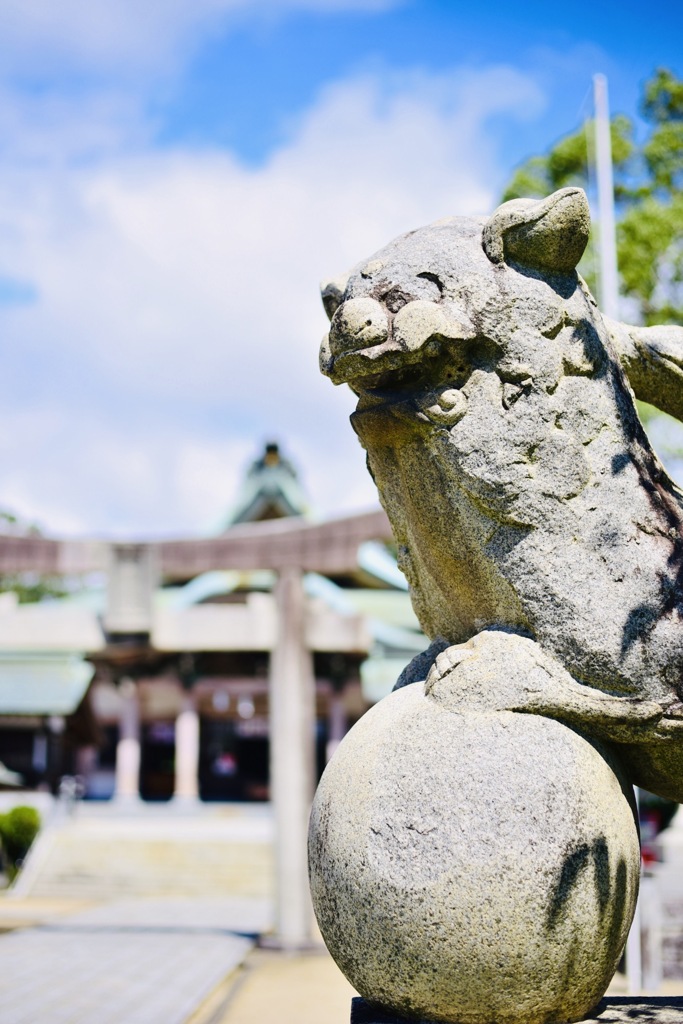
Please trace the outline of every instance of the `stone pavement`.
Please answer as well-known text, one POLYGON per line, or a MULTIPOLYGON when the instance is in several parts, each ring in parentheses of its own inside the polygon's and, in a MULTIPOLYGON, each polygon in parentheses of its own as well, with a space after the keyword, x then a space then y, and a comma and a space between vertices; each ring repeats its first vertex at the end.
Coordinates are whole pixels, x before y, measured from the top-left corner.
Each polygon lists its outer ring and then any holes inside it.
POLYGON ((74 815, 65 815, 58 805, 43 816, 46 822, 14 889, 0 897, 0 1021, 4 1024, 186 1024, 254 947, 256 936, 272 928, 272 818, 268 806, 153 806, 141 804, 124 805, 81 804, 74 815))
POLYGON ((212 1013, 197 1019, 196 1024, 349 1024, 351 998, 356 994, 322 945, 317 950, 299 954, 278 953, 270 950, 256 949, 251 952, 237 974, 232 978, 220 1004, 212 1013))
MULTIPOLYGON (((322 945, 318 950, 299 954, 284 954, 256 948, 247 957, 244 963, 215 994, 211 1002, 207 1001, 201 1014, 191 1019, 187 1024, 348 1024, 352 997, 357 994, 338 969, 322 945)), ((664 982, 658 992, 650 995, 680 997, 683 993, 683 982, 664 982)), ((618 973, 609 988, 609 995, 612 999, 626 994, 626 978, 618 973)))
POLYGON ((139 900, 95 907, 0 936, 0 1003, 2 1024, 184 1024, 216 987, 242 962, 254 945, 256 934, 271 927, 269 904, 264 900, 243 898, 139 900))

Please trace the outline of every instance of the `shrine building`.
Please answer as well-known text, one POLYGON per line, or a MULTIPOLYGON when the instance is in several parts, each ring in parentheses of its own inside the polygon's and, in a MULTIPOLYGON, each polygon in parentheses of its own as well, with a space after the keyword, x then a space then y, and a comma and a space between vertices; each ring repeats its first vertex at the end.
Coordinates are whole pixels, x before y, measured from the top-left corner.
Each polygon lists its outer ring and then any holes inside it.
POLYGON ((384 512, 374 512, 321 523, 312 521, 296 471, 272 442, 247 471, 225 531, 205 539, 152 542, 61 541, 40 537, 0 537, 0 573, 34 572, 70 576, 99 573, 103 585, 77 589, 67 598, 20 605, 13 593, 0 594, 0 759, 9 773, 18 773, 27 787, 57 791, 63 776, 79 776, 86 799, 130 801, 268 801, 275 772, 285 780, 290 758, 309 746, 313 782, 347 729, 389 688, 404 665, 427 645, 410 605, 407 587, 387 544, 392 538, 384 512))

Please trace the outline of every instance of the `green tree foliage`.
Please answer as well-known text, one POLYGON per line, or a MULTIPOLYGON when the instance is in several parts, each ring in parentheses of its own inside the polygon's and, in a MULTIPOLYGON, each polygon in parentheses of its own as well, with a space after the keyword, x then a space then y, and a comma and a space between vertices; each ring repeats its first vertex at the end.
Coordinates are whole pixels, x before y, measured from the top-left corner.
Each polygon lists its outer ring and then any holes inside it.
MULTIPOLYGON (((678 322, 683 319, 683 81, 668 69, 660 68, 644 85, 640 112, 647 126, 647 137, 641 142, 636 142, 633 122, 622 114, 612 119, 611 130, 618 226, 617 233, 618 259, 622 294, 634 300, 639 318, 644 324, 678 322)), ((559 188, 571 185, 588 186, 593 163, 594 124, 589 121, 578 130, 560 139, 543 155, 531 157, 517 169, 503 196, 504 200, 525 196, 542 197, 559 188)), ((591 286, 595 285, 595 252, 590 245, 579 268, 591 286)))
MULTIPOLYGON (((20 573, 0 575, 0 593, 12 591, 16 594, 20 603, 34 603, 45 599, 63 597, 68 593, 64 580, 58 577, 42 576, 36 573, 24 572, 20 573)), ((0 535, 20 536, 24 537, 41 536, 41 529, 35 524, 24 521, 8 510, 0 510, 0 535)))

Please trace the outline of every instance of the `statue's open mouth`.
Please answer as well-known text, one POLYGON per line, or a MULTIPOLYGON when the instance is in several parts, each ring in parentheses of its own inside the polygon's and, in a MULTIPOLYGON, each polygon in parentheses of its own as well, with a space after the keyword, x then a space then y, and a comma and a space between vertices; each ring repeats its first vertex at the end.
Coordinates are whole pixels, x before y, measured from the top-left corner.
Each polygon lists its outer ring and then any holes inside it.
POLYGON ((425 343, 421 352, 410 352, 390 340, 379 346, 349 351, 334 356, 330 351, 327 339, 323 340, 320 357, 321 369, 335 384, 347 383, 357 392, 364 391, 398 389, 413 385, 429 375, 429 368, 434 365, 442 353, 441 343, 435 338, 425 343))
POLYGON ((439 371, 444 362, 443 353, 437 350, 429 361, 421 364, 405 363, 385 369, 382 373, 368 374, 350 379, 346 382, 362 397, 367 396, 371 404, 399 401, 403 401, 410 395, 434 386, 434 382, 439 379, 439 371))
POLYGON ((414 392, 398 392, 392 389, 375 388, 359 392, 359 400, 353 416, 354 419, 362 419, 366 415, 386 414, 390 415, 402 408, 405 412, 409 407, 415 407, 414 392))

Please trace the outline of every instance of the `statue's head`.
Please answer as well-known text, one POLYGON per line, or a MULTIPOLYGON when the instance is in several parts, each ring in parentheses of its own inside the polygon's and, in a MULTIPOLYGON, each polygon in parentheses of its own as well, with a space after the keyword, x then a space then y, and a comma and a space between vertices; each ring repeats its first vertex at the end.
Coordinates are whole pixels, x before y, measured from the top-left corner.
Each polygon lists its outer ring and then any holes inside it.
MULTIPOLYGON (((470 369, 482 361, 505 358, 509 334, 525 326, 553 332, 559 325, 546 323, 576 285, 575 269, 587 243, 591 223, 585 193, 579 188, 566 188, 541 201, 518 199, 502 204, 487 221, 453 217, 399 237, 369 260, 353 269, 347 277, 324 283, 321 297, 332 324, 320 350, 321 370, 335 383, 347 383, 359 394, 378 397, 409 387, 431 399, 430 386, 452 385, 456 389, 470 369), (534 278, 558 290, 558 302, 543 301, 543 309, 514 310, 514 318, 498 323, 501 288, 513 294, 519 290, 521 276, 526 287, 534 278)), ((449 417, 434 413, 444 423, 449 417)), ((453 400, 450 387, 446 405, 453 400)))

